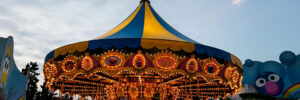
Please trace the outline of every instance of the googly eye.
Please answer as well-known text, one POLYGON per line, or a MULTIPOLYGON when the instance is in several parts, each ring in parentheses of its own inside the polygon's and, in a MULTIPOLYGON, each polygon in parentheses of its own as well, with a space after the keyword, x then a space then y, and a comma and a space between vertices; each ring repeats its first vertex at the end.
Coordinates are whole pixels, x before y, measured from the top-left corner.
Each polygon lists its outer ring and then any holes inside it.
POLYGON ((6 57, 3 68, 3 72, 7 72, 9 68, 9 59, 7 58, 6 57))
POLYGON ((257 87, 261 87, 265 85, 266 81, 264 78, 260 78, 256 80, 256 85, 257 87))
POLYGON ((280 76, 276 74, 270 74, 268 77, 269 80, 273 82, 276 82, 280 80, 280 76))

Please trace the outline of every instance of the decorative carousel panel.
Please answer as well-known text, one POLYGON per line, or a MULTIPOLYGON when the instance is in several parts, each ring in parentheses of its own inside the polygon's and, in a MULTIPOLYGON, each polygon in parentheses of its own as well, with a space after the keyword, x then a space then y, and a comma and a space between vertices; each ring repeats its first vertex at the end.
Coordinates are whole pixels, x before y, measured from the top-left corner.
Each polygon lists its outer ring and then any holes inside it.
POLYGON ((178 95, 180 90, 176 87, 173 87, 171 91, 171 95, 172 93, 175 97, 176 99, 178 95))
POLYGON ((154 91, 155 91, 153 87, 149 86, 148 86, 144 88, 144 96, 148 98, 151 97, 153 97, 154 93, 154 91))
POLYGON ((93 60, 87 53, 86 55, 82 60, 81 66, 82 68, 83 69, 87 71, 91 70, 92 68, 93 70, 94 64, 93 60))
POLYGON ((165 98, 167 95, 167 89, 165 87, 161 87, 159 91, 160 95, 160 98, 165 98))
POLYGON ((220 71, 220 64, 214 59, 207 59, 203 61, 203 65, 202 68, 203 72, 209 75, 218 75, 220 71))
POLYGON ((146 64, 146 60, 145 56, 140 52, 142 51, 138 51, 138 55, 137 53, 133 58, 133 62, 132 63, 134 68, 138 69, 142 69, 145 68, 146 64))
POLYGON ((50 68, 49 62, 48 62, 44 64, 44 69, 43 70, 45 78, 48 79, 50 78, 51 72, 50 73, 51 69, 51 66, 50 68))
POLYGON ((118 86, 116 90, 117 96, 117 97, 121 97, 124 96, 125 92, 124 94, 125 90, 124 92, 124 87, 118 86))
POLYGON ((137 98, 137 97, 139 94, 139 89, 135 86, 131 85, 133 86, 130 86, 129 90, 129 94, 131 98, 137 98))
POLYGON ((186 64, 185 67, 186 70, 191 73, 195 73, 198 69, 198 64, 197 60, 193 57, 189 59, 186 64))
POLYGON ((239 69, 235 67, 232 71, 232 76, 231 77, 233 78, 231 78, 234 83, 237 83, 239 80, 240 75, 238 70, 239 69))
POLYGON ((154 63, 155 66, 160 68, 166 70, 176 69, 179 63, 177 56, 173 54, 167 52, 161 53, 160 53, 156 55, 155 54, 154 63))
POLYGON ((109 69, 114 69, 119 68, 123 66, 124 66, 125 62, 125 58, 124 57, 121 53, 113 51, 109 52, 106 53, 102 56, 100 61, 101 65, 109 69))
POLYGON ((115 93, 115 89, 113 87, 109 86, 107 88, 106 86, 106 91, 109 98, 110 99, 114 100, 116 98, 115 93))
POLYGON ((62 70, 65 72, 72 72, 76 70, 77 66, 77 60, 78 58, 74 56, 70 56, 66 57, 63 61, 62 66, 62 70))
POLYGON ((58 72, 57 68, 55 64, 50 64, 52 63, 48 62, 44 65, 44 74, 47 79, 48 79, 52 76, 54 76, 58 74, 58 72))
POLYGON ((225 71, 224 76, 227 80, 231 80, 232 72, 233 68, 230 66, 228 66, 225 71))

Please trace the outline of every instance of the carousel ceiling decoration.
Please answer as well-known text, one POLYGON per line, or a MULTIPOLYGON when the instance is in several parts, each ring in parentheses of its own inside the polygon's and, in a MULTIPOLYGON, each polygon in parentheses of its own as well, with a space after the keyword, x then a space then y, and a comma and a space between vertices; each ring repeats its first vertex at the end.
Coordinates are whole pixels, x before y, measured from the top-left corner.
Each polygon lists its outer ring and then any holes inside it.
POLYGON ((107 33, 93 40, 81 42, 65 46, 54 50, 48 54, 45 60, 44 71, 45 79, 48 88, 54 91, 59 90, 61 94, 78 95, 84 97, 88 96, 99 99, 116 99, 120 98, 137 99, 149 99, 154 98, 163 99, 196 99, 223 98, 229 95, 235 94, 241 87, 242 69, 242 65, 239 59, 230 53, 211 47, 203 45, 185 36, 174 29, 165 22, 154 10, 151 6, 149 0, 142 0, 137 9, 126 19, 119 25, 107 33))

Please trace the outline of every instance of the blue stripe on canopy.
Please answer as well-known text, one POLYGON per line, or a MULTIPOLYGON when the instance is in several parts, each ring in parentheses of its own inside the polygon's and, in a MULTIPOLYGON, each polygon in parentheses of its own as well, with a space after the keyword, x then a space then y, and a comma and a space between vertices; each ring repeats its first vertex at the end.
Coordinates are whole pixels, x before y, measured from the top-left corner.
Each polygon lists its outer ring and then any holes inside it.
POLYGON ((226 61, 231 61, 231 54, 222 50, 212 47, 203 45, 201 44, 195 44, 195 49, 197 53, 202 54, 207 54, 209 56, 213 56, 223 59, 228 60, 226 61))
POLYGON ((106 49, 115 48, 120 49, 125 47, 134 48, 140 47, 141 43, 141 39, 137 38, 132 38, 128 39, 102 39, 89 41, 88 47, 90 50, 94 50, 99 48, 106 49))
POLYGON ((45 59, 45 62, 53 58, 54 56, 54 51, 56 50, 54 50, 49 53, 47 55, 45 59))
POLYGON ((173 28, 166 22, 162 19, 152 7, 150 4, 149 6, 152 12, 155 17, 164 28, 174 35, 181 38, 182 39, 186 41, 194 43, 199 43, 187 37, 179 32, 173 28))
POLYGON ((107 37, 106 37, 102 39, 106 39, 123 38, 141 38, 143 34, 142 35, 144 27, 145 9, 144 11, 145 7, 145 3, 144 2, 140 10, 132 21, 125 27, 118 32, 115 33, 107 37))
MULTIPOLYGON (((130 38, 124 39, 125 38, 121 39, 105 39, 93 40, 89 41, 88 45, 88 49, 91 50, 95 50, 99 48, 106 49, 115 48, 119 49, 127 47, 132 48, 136 48, 141 47, 141 39, 139 38, 130 38)), ((231 59, 231 54, 225 51, 212 47, 200 44, 195 44, 195 51, 199 54, 207 54, 208 56, 212 56, 217 57, 221 59, 226 59, 224 60, 230 61, 231 59)), ((54 51, 52 51, 46 56, 45 61, 45 62, 53 58, 54 56, 54 51)))

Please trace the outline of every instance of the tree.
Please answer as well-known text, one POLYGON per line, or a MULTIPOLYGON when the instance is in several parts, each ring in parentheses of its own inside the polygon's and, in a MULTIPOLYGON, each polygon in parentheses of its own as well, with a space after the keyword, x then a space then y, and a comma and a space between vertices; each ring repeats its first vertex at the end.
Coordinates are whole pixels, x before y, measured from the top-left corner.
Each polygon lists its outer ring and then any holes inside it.
POLYGON ((37 83, 40 80, 36 77, 41 74, 36 72, 38 71, 36 70, 40 69, 38 68, 38 64, 35 62, 30 62, 30 64, 29 62, 23 70, 22 68, 22 73, 23 75, 27 75, 29 80, 28 81, 27 90, 26 99, 29 100, 33 100, 37 99, 38 90, 37 83))
POLYGON ((41 91, 39 91, 36 99, 39 100, 51 100, 54 94, 54 93, 49 90, 46 86, 46 82, 44 82, 42 86, 41 84, 41 91))

